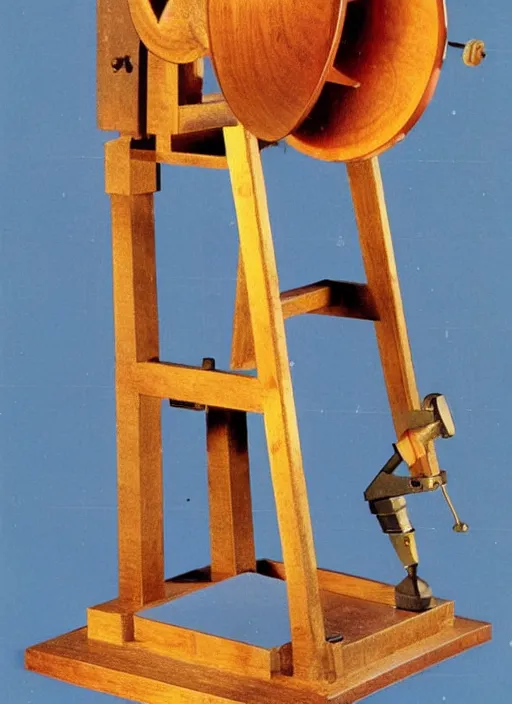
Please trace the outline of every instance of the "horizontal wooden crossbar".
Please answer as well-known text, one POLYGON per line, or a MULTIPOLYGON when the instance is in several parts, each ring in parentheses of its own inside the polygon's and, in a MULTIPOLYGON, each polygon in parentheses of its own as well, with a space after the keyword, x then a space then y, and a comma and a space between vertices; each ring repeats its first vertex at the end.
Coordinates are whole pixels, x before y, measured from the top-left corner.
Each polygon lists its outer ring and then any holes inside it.
POLYGON ((272 673, 281 671, 280 648, 265 648, 166 623, 160 623, 136 614, 134 618, 135 640, 150 649, 154 649, 177 659, 217 668, 224 668, 241 675, 270 679, 272 673))
MULTIPOLYGON (((391 585, 342 573, 321 569, 317 569, 317 575, 320 588, 330 592, 390 606, 395 606, 395 588, 391 585)), ((257 572, 263 575, 283 580, 287 579, 284 563, 271 560, 259 560, 257 564, 257 572)))
POLYGON ((368 320, 374 321, 379 319, 377 308, 370 290, 366 284, 325 280, 323 280, 312 284, 287 291, 281 294, 284 318, 288 318, 303 314, 317 314, 368 320))
POLYGON ((221 94, 216 95, 207 96, 210 99, 197 104, 185 105, 179 107, 179 134, 192 133, 207 129, 220 129, 226 126, 233 126, 237 124, 237 119, 233 114, 226 101, 221 94))
POLYGON ((252 412, 263 412, 263 397, 261 384, 257 378, 241 374, 214 370, 205 370, 201 368, 161 362, 140 362, 140 363, 118 364, 118 372, 135 391, 142 395, 185 402, 201 404, 207 406, 252 412))

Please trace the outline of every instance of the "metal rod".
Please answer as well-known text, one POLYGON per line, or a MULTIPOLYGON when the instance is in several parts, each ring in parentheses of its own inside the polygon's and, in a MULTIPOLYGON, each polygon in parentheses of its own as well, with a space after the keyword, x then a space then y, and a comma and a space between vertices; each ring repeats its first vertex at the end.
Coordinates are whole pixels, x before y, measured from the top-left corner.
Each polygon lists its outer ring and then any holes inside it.
POLYGON ((469 525, 461 521, 449 496, 445 485, 442 485, 441 488, 445 499, 455 520, 455 524, 452 529, 456 532, 467 532, 469 529, 469 525))

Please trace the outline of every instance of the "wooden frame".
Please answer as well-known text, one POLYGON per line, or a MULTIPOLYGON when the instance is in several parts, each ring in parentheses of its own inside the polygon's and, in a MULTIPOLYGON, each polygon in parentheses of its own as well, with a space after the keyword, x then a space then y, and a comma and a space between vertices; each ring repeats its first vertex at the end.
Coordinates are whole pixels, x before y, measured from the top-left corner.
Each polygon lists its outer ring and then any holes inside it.
MULTIPOLYGON (((406 428, 419 404, 377 159, 349 165, 349 175, 368 283, 362 284, 326 281, 280 294, 260 153, 260 142, 236 122, 222 99, 202 97, 201 62, 178 67, 149 54, 147 65, 148 97, 145 121, 154 137, 134 140, 139 128, 123 130, 120 138, 106 145, 106 186, 112 205, 117 421, 119 528, 119 595, 113 601, 87 609, 87 627, 28 649, 26 659, 28 669, 89 688, 149 704, 225 704, 229 702, 347 704, 490 638, 490 625, 455 617, 453 602, 437 602, 431 610, 418 614, 396 610, 393 586, 317 569, 284 327, 285 317, 307 313, 362 318, 374 321, 390 403, 398 434, 406 428), (229 169, 239 229, 240 257, 233 342, 233 367, 258 369, 256 376, 207 368, 185 367, 160 360, 156 280, 153 198, 159 187, 159 163, 169 163, 229 169), (160 406, 164 398, 180 405, 206 409, 212 565, 166 581, 164 571, 160 406), (148 610, 248 572, 286 581, 291 641, 269 649, 147 619, 148 610), (246 412, 263 414, 284 562, 256 561, 250 490, 246 412)), ((412 469, 420 475, 438 471, 434 449, 412 469)))

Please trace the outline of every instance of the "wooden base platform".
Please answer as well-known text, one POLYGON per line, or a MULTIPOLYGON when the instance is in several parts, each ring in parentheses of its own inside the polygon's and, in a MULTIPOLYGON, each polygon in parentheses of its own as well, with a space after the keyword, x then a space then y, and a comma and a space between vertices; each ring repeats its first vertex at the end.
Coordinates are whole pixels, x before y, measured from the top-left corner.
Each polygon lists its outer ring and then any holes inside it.
MULTIPOLYGON (((344 641, 333 644, 335 658, 341 675, 333 683, 304 681, 290 674, 291 646, 260 642, 257 646, 158 622, 160 610, 154 608, 155 618, 149 621, 144 613, 135 615, 134 639, 118 643, 88 637, 87 627, 30 648, 26 654, 26 665, 29 670, 84 687, 146 704, 226 704, 231 701, 246 704, 352 704, 383 688, 491 639, 490 624, 455 617, 453 601, 437 601, 433 609, 419 614, 396 610, 392 604, 392 586, 352 576, 318 570, 327 636, 342 632, 344 641), (238 666, 232 654, 240 651, 238 666)), ((218 591, 219 582, 191 583, 185 592, 177 588, 181 578, 168 582, 166 603, 195 594, 218 591)), ((266 577, 254 575, 259 581, 275 583, 284 577, 281 563, 260 561, 257 570, 266 577)), ((115 614, 117 607, 115 601, 91 610, 104 614, 115 614)))

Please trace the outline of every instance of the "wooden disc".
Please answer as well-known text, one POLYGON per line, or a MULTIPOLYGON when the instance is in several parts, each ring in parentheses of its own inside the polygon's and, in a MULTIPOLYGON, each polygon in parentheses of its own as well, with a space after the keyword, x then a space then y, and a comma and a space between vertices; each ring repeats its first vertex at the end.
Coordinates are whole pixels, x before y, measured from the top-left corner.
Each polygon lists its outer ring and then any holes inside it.
POLYGON ((444 0, 357 0, 349 3, 341 43, 335 59, 335 66, 360 84, 357 88, 327 82, 318 101, 308 117, 294 133, 288 142, 300 151, 316 158, 335 161, 350 161, 378 154, 401 140, 419 119, 433 95, 445 54, 447 34, 444 0))
POLYGON ((160 16, 156 15, 150 0, 128 0, 133 23, 141 40, 152 53, 165 60, 174 63, 188 63, 204 56, 208 50, 208 41, 206 27, 206 0, 168 0, 160 16))
POLYGON ((247 129, 259 138, 268 141, 276 141, 290 134, 301 122, 315 103, 323 86, 325 76, 332 64, 340 38, 347 0, 212 0, 208 0, 207 12, 211 57, 223 93, 234 114, 247 129))

